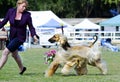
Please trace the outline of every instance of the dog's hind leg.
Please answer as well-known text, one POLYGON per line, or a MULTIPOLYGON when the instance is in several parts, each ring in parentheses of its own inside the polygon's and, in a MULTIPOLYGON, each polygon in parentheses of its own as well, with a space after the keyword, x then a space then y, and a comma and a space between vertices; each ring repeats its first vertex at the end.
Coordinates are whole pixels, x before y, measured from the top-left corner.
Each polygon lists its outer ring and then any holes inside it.
POLYGON ((77 65, 74 69, 75 70, 77 75, 86 75, 88 71, 87 68, 87 61, 85 60, 81 65, 77 65))
POLYGON ((106 73, 107 75, 107 67, 106 62, 100 59, 97 60, 93 62, 87 64, 89 64, 89 65, 97 67, 101 72, 101 73, 105 75, 106 73))
POLYGON ((74 68, 76 72, 76 75, 86 75, 88 71, 87 68, 88 67, 76 67, 74 68))
POLYGON ((106 73, 107 75, 107 66, 105 61, 101 60, 96 62, 96 66, 101 72, 101 73, 105 75, 106 73))
POLYGON ((46 69, 45 76, 45 77, 49 77, 53 75, 59 66, 59 63, 53 61, 50 65, 48 69, 47 71, 46 69))

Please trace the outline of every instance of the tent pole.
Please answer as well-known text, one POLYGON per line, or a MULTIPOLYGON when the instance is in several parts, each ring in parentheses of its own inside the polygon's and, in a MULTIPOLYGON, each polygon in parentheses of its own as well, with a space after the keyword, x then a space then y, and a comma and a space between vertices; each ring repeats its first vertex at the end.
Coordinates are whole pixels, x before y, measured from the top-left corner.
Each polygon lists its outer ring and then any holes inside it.
POLYGON ((64 32, 63 25, 61 27, 62 33, 64 36, 64 32))

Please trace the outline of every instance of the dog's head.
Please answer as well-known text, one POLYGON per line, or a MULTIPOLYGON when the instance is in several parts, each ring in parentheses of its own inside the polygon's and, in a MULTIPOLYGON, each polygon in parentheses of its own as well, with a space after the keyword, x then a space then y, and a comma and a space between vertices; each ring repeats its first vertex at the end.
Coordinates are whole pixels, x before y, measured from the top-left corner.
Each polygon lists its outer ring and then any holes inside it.
POLYGON ((58 42, 66 51, 68 46, 69 48, 70 46, 68 42, 67 37, 61 34, 55 34, 55 35, 51 37, 48 41, 51 43, 53 43, 58 42))
POLYGON ((55 34, 55 35, 51 37, 48 41, 52 43, 59 42, 60 38, 60 34, 55 34))
POLYGON ((55 35, 51 37, 48 41, 52 43, 59 42, 61 44, 65 44, 63 43, 67 42, 67 38, 64 36, 60 34, 55 34, 55 35))

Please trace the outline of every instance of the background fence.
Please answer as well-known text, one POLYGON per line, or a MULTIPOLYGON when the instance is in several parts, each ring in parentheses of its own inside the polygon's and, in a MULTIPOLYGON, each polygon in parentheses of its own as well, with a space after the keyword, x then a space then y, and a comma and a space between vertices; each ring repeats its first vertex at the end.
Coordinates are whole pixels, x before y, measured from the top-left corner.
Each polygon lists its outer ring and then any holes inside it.
POLYGON ((112 43, 120 43, 120 32, 104 31, 90 31, 92 32, 86 31, 75 32, 77 31, 68 33, 67 34, 66 36, 67 36, 70 43, 74 43, 87 42, 92 42, 94 40, 93 37, 95 35, 97 35, 99 39, 98 40, 99 44, 101 41, 102 40, 111 39, 112 43))
MULTIPOLYGON (((89 43, 94 41, 93 36, 96 35, 98 36, 98 43, 101 43, 102 40, 110 39, 112 44, 120 44, 120 32, 105 31, 82 31, 76 32, 78 31, 73 31, 71 32, 67 32, 63 33, 67 36, 68 40, 68 41, 70 44, 74 44, 87 43, 85 42, 89 43)), ((46 43, 46 45, 43 45, 42 42, 44 42, 49 41, 46 39, 51 37, 49 34, 48 36, 44 34, 43 34, 39 31, 37 31, 37 35, 38 34, 40 38, 43 38, 39 40, 39 45, 42 46, 51 46, 51 44, 50 43, 46 43), (43 39, 44 36, 45 39, 43 39)), ((31 40, 32 42, 31 37, 29 34, 29 41, 28 39, 29 49, 31 46, 31 40)), ((53 33, 52 35, 54 35, 53 33)))

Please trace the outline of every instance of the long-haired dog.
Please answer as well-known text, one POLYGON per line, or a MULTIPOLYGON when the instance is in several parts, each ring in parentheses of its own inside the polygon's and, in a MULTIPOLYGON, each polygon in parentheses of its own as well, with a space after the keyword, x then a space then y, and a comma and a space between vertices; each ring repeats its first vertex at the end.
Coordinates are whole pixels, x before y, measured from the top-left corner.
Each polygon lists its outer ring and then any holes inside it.
POLYGON ((100 52, 96 51, 95 52, 92 48, 93 46, 96 42, 98 38, 97 35, 95 41, 89 46, 70 46, 70 45, 67 40, 67 39, 68 38, 63 35, 59 34, 55 34, 54 36, 49 39, 49 42, 54 43, 54 42, 58 42, 59 47, 56 55, 53 61, 50 65, 48 69, 45 73, 45 77, 46 76, 48 77, 53 75, 59 66, 59 65, 63 63, 64 65, 63 69, 60 71, 64 74, 68 74, 71 68, 74 67, 75 70, 78 75, 82 75, 87 74, 87 68, 86 64, 87 64, 97 67, 102 73, 103 74, 107 74, 107 67, 105 62, 101 59, 101 55, 100 52))

